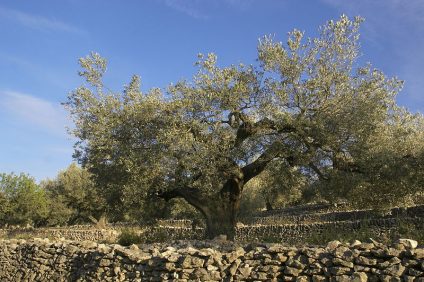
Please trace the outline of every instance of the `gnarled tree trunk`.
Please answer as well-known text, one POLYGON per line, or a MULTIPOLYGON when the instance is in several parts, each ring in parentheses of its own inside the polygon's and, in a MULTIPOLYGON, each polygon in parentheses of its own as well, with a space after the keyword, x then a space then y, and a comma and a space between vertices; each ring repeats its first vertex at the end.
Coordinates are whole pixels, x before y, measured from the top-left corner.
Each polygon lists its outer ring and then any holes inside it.
POLYGON ((240 204, 241 197, 241 193, 243 186, 243 182, 238 179, 229 179, 220 191, 214 195, 204 195, 196 189, 184 188, 180 188, 172 190, 159 194, 159 197, 169 200, 173 198, 181 197, 201 212, 204 217, 206 225, 206 234, 207 238, 212 239, 219 235, 226 235, 228 239, 233 240, 235 236, 236 219, 240 204))
POLYGON ((212 202, 208 203, 208 207, 205 211, 204 214, 206 221, 206 236, 211 239, 222 234, 227 235, 227 238, 233 240, 235 237, 236 220, 240 205, 241 193, 243 186, 241 182, 232 179, 227 181, 221 191, 212 200, 212 202))

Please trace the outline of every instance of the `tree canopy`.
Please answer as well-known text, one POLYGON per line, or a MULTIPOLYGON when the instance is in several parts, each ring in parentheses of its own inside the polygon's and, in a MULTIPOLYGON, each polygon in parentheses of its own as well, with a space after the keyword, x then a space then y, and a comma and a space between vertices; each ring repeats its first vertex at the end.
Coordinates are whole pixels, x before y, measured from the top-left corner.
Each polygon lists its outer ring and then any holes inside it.
POLYGON ((16 175, 12 173, 8 174, 4 173, 0 173, 0 224, 27 225, 25 224, 38 225, 43 224, 49 213, 49 202, 44 190, 42 189, 36 184, 34 179, 25 174, 16 175))
POLYGON ((358 66, 359 46, 359 29, 362 19, 358 17, 351 19, 343 15, 336 21, 330 21, 320 28, 319 36, 315 38, 304 38, 304 33, 296 29, 290 33, 286 45, 267 35, 259 40, 257 63, 250 65, 242 64, 220 67, 215 54, 199 55, 196 64, 198 71, 191 81, 181 81, 170 85, 165 91, 155 88, 144 94, 140 89, 140 78, 134 75, 122 93, 113 92, 103 85, 102 79, 106 69, 106 60, 96 53, 80 59, 82 70, 79 74, 86 79, 86 83, 70 93, 66 104, 75 123, 75 128, 72 132, 79 140, 75 146, 75 157, 93 174, 113 212, 133 206, 142 206, 157 201, 181 197, 194 207, 205 217, 209 237, 224 233, 232 236, 243 190, 250 180, 260 177, 265 188, 276 189, 282 187, 314 190, 313 196, 331 199, 349 199, 360 204, 369 200, 370 193, 377 195, 375 205, 399 200, 401 196, 422 191, 423 119, 421 115, 414 115, 396 105, 395 98, 403 83, 398 78, 389 78, 370 64, 358 66))
POLYGON ((52 208, 49 218, 49 225, 77 224, 80 223, 89 222, 91 217, 96 219, 100 218, 105 209, 104 205, 105 205, 103 197, 98 192, 94 183, 91 178, 91 174, 86 170, 81 168, 74 163, 72 163, 68 168, 58 173, 57 177, 55 179, 42 182, 42 186, 46 191, 51 201, 52 208))

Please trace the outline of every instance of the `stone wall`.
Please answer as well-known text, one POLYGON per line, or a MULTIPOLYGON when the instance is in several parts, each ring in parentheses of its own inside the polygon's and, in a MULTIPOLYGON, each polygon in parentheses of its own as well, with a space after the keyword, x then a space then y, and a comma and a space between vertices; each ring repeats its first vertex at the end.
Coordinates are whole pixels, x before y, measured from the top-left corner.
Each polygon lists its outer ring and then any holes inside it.
MULTIPOLYGON (((369 235, 375 238, 385 238, 397 233, 402 225, 415 226, 415 229, 419 229, 424 230, 424 218, 375 218, 377 219, 350 221, 330 222, 324 222, 304 224, 260 225, 237 226, 236 231, 236 241, 243 242, 259 241, 272 242, 277 242, 291 244, 301 244, 310 240, 326 232, 333 234, 355 232, 359 230, 366 230, 369 235)), ((149 242, 155 241, 155 239, 167 239, 171 240, 194 239, 200 240, 204 238, 204 228, 181 228, 161 226, 152 228, 142 233, 143 239, 149 242)))
MULTIPOLYGON (((305 214, 302 221, 299 215, 290 215, 284 216, 278 215, 256 218, 248 225, 238 224, 236 231, 236 240, 243 242, 252 241, 267 241, 296 244, 308 241, 313 237, 328 232, 336 233, 340 230, 344 232, 353 232, 366 227, 372 237, 376 238, 387 235, 395 234, 402 225, 413 225, 418 229, 424 230, 424 206, 417 206, 408 208, 396 208, 388 211, 386 216, 377 216, 370 211, 358 211, 305 214)), ((204 238, 204 227, 193 226, 191 220, 162 220, 154 227, 142 227, 125 224, 115 224, 105 229, 100 229, 87 225, 72 226, 61 228, 18 228, 12 227, 0 230, 0 238, 31 238, 35 237, 52 238, 64 238, 70 240, 87 240, 99 242, 115 242, 123 229, 130 228, 139 234, 145 242, 151 242, 188 239, 197 240, 204 238)), ((318 209, 323 210, 324 206, 311 206, 307 209, 314 211, 318 209)), ((298 209, 292 208, 290 214, 298 213, 298 209)))
MULTIPOLYGON (((236 228, 236 240, 242 242, 258 241, 288 243, 289 244, 301 244, 310 240, 326 232, 330 232, 335 235, 338 232, 354 232, 366 228, 368 232, 373 238, 387 237, 396 233, 402 225, 414 225, 417 230, 424 230, 424 218, 407 218, 381 218, 366 220, 331 222, 324 222, 304 224, 262 225, 251 225, 245 226, 241 225, 236 228)), ((89 228, 83 226, 80 228, 51 228, 29 229, 16 229, 0 230, 0 238, 31 238, 36 237, 56 239, 61 238, 80 241, 86 240, 100 242, 115 242, 122 230, 121 228, 105 229, 99 229, 89 228)), ((154 227, 135 227, 131 229, 138 233, 144 242, 158 242, 174 240, 199 240, 204 239, 204 228, 199 227, 195 228, 160 226, 154 227)))
POLYGON ((324 222, 305 224, 266 225, 257 225, 240 227, 236 229, 237 234, 236 236, 237 240, 244 242, 251 240, 279 242, 291 244, 301 244, 327 232, 329 234, 336 234, 340 233, 344 234, 353 233, 360 230, 365 231, 371 236, 375 238, 390 238, 392 234, 398 233, 402 225, 413 226, 417 229, 424 230, 424 218, 381 218, 379 219, 362 220, 352 221, 324 222))
POLYGON ((104 241, 112 241, 116 240, 120 233, 120 231, 115 229, 98 229, 88 226, 68 226, 70 227, 58 228, 14 228, 0 229, 0 238, 31 238, 36 237, 56 239, 63 238, 70 240, 81 241, 85 240, 101 242, 104 241))
POLYGON ((261 244, 241 246, 232 245, 228 246, 219 245, 215 246, 216 242, 193 242, 192 247, 188 244, 171 246, 159 245, 132 246, 127 248, 117 245, 109 245, 90 242, 54 241, 37 239, 28 241, 22 240, 10 240, 0 241, 0 281, 172 281, 323 281, 353 281, 357 282, 374 281, 401 281, 424 282, 424 248, 417 246, 417 242, 404 239, 388 247, 372 240, 362 243, 357 241, 348 245, 333 240, 325 247, 288 247, 276 244, 261 244))
POLYGON ((260 224, 265 225, 288 224, 310 223, 317 222, 342 221, 347 221, 366 220, 378 218, 414 217, 420 217, 424 218, 424 205, 401 208, 395 208, 385 211, 383 215, 382 212, 378 212, 371 210, 334 211, 329 212, 322 209, 318 212, 315 210, 305 210, 304 213, 282 212, 273 211, 273 213, 264 213, 260 216, 241 220, 247 224, 260 224))
POLYGON ((290 207, 275 209, 267 211, 262 211, 259 216, 263 217, 272 216, 291 216, 308 214, 317 213, 326 213, 333 212, 341 210, 346 210, 348 204, 338 204, 322 203, 320 204, 307 204, 294 206, 290 207))

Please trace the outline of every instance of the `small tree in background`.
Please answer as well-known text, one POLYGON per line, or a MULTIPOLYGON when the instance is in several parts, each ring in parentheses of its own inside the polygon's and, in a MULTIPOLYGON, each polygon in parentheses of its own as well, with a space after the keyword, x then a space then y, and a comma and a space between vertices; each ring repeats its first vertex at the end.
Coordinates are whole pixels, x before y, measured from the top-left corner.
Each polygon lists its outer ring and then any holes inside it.
POLYGON ((99 194, 89 172, 73 163, 66 169, 60 172, 56 178, 52 180, 47 180, 42 183, 42 185, 48 193, 49 197, 52 202, 52 212, 49 217, 50 225, 62 224, 66 223, 73 224, 89 222, 91 217, 99 219, 104 212, 105 207, 103 198, 99 194))
POLYGON ((2 173, 0 176, 0 221, 2 224, 23 225, 29 224, 38 226, 44 224, 49 212, 49 202, 47 197, 45 191, 36 184, 34 179, 25 174, 16 175, 12 173, 10 174, 2 173))

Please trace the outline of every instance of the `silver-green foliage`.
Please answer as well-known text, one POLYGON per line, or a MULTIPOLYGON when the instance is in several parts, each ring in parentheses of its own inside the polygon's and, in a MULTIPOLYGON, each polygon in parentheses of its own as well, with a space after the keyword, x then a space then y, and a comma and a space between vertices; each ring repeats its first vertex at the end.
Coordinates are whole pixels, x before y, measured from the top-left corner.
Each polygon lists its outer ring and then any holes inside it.
POLYGON ((90 173, 86 170, 81 168, 73 162, 68 168, 58 173, 57 178, 50 180, 46 180, 42 182, 42 187, 46 190, 51 203, 51 209, 47 224, 50 225, 61 225, 82 223, 86 222, 90 222, 89 218, 93 217, 98 219, 103 213, 105 209, 105 203, 93 181, 90 173))
POLYGON ((339 198, 352 200, 359 204, 367 204, 372 194, 376 205, 393 203, 409 194, 421 191, 423 148, 423 119, 421 115, 414 115, 396 105, 395 98, 403 83, 398 78, 389 78, 369 64, 358 66, 360 17, 352 19, 342 15, 338 21, 330 21, 320 29, 320 36, 306 39, 303 32, 295 30, 290 34, 286 45, 268 36, 261 38, 258 47, 258 63, 254 65, 235 65, 220 67, 214 54, 200 55, 197 63, 198 71, 191 81, 181 81, 170 85, 165 91, 155 88, 145 93, 140 90, 140 78, 135 75, 121 93, 112 92, 103 86, 102 78, 106 70, 106 61, 95 52, 79 61, 83 69, 80 73, 87 83, 69 94, 66 105, 75 123, 73 134, 78 140, 75 157, 95 175, 110 203, 130 206, 149 201, 147 197, 152 190, 170 190, 180 187, 189 187, 207 195, 212 195, 221 189, 229 178, 242 179, 246 182, 261 176, 262 189, 274 191, 283 186, 288 192, 295 185, 298 191, 312 186, 319 195, 333 200, 339 198), (242 170, 251 164, 255 164, 257 174, 250 171, 251 178, 246 178, 247 170, 242 170))

